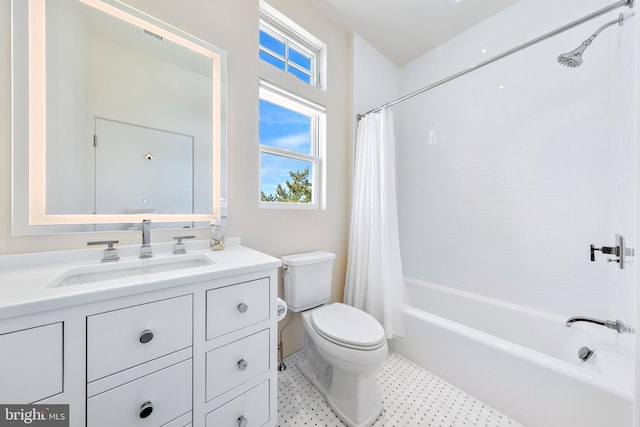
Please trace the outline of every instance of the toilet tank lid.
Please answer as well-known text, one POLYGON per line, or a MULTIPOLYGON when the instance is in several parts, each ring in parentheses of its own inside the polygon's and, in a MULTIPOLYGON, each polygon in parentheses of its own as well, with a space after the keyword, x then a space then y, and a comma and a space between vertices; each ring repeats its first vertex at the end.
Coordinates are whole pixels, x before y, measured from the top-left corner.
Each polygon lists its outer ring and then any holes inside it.
POLYGON ((323 262, 335 260, 335 254, 328 252, 318 251, 314 251, 316 252, 311 252, 295 254, 283 256, 281 258, 284 264, 292 266, 298 266, 323 262))

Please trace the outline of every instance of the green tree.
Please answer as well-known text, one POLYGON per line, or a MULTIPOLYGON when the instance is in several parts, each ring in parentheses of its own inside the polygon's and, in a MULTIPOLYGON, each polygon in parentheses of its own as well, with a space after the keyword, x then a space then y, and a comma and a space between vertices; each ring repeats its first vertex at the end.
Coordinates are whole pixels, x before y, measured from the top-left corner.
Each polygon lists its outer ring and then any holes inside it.
POLYGON ((267 195, 261 191, 261 200, 268 202, 306 203, 311 203, 312 197, 312 185, 309 179, 310 167, 306 167, 303 171, 289 171, 291 181, 287 180, 284 187, 282 184, 278 184, 276 190, 276 194, 271 194, 267 195))

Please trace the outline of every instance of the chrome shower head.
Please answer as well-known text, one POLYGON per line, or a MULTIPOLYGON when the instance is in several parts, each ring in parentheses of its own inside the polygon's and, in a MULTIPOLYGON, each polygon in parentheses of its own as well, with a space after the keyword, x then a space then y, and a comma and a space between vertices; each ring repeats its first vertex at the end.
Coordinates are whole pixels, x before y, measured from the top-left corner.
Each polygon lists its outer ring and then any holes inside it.
POLYGON ((583 62, 582 55, 585 50, 591 43, 595 37, 593 36, 586 40, 577 48, 569 52, 565 53, 559 55, 557 59, 560 64, 568 67, 573 68, 580 66, 583 62))
POLYGON ((607 23, 602 26, 590 37, 586 40, 577 48, 569 52, 561 54, 557 57, 557 61, 562 65, 572 68, 578 67, 583 63, 582 54, 598 35, 606 28, 612 25, 617 24, 622 25, 625 21, 625 17, 624 13, 620 13, 618 19, 607 23))

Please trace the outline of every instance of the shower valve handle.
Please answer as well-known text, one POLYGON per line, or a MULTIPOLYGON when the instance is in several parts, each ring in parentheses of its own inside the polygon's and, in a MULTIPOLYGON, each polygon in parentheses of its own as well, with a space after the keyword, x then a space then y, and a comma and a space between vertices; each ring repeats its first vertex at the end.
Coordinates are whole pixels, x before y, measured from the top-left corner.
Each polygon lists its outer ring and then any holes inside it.
POLYGON ((604 246, 600 248, 596 248, 592 243, 590 246, 590 260, 595 263, 595 251, 599 251, 603 253, 604 254, 610 254, 618 256, 619 255, 619 251, 618 247, 610 247, 604 246))
POLYGON ((590 246, 590 259, 593 263, 595 260, 595 251, 599 251, 603 254, 613 255, 613 257, 606 260, 610 263, 616 263, 620 269, 624 269, 626 264, 631 263, 627 258, 635 256, 635 249, 626 247, 625 240, 622 235, 616 234, 615 236, 616 246, 603 246, 600 248, 596 248, 592 243, 590 246))

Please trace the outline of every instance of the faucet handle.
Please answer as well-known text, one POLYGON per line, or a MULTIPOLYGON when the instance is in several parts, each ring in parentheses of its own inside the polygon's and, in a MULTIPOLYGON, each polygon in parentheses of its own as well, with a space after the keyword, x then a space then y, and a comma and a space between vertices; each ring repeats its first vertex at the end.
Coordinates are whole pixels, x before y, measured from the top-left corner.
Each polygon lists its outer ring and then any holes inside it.
POLYGON ((184 239, 192 239, 196 237, 195 235, 191 235, 187 236, 178 236, 174 237, 174 240, 177 240, 173 253, 174 254, 186 254, 185 244, 181 241, 184 239))
POLYGON ((117 261, 121 258, 117 254, 117 249, 112 245, 120 243, 118 240, 108 240, 104 241, 95 241, 87 242, 87 246, 104 245, 109 245, 104 251, 103 260, 102 258, 101 262, 110 262, 117 261))
MULTIPOLYGON (((595 252, 598 251, 602 252, 604 254, 610 254, 618 256, 619 255, 619 251, 618 247, 613 247, 603 246, 600 248, 596 248, 592 243, 590 246, 590 261, 595 262, 595 252)), ((609 262, 613 261, 614 260, 610 260, 609 262)))

